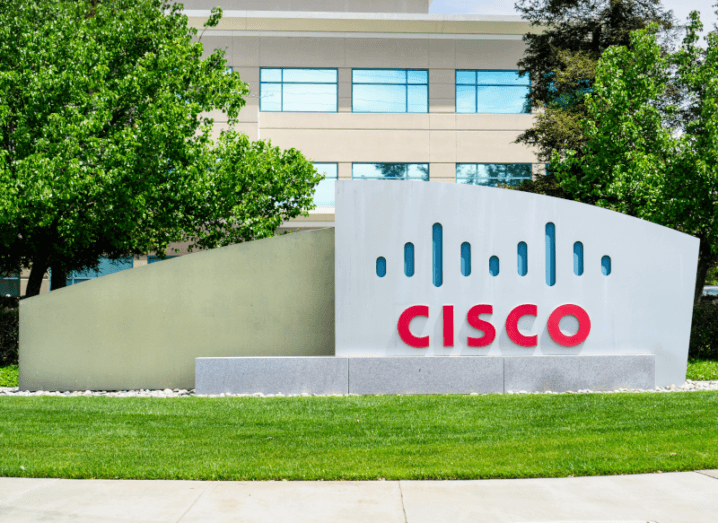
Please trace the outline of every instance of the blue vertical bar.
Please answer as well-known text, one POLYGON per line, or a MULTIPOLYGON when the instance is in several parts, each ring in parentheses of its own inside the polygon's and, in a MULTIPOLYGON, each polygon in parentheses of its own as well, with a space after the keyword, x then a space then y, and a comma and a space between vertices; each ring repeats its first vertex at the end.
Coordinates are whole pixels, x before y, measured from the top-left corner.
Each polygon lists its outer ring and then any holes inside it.
POLYGON ((499 258, 495 256, 492 256, 489 261, 489 271, 491 275, 491 276, 495 277, 499 275, 500 267, 500 265, 499 258))
POLYGON ((386 274, 386 261, 384 257, 379 257, 376 262, 376 272, 378 277, 383 278, 386 274))
POLYGON ((462 275, 466 277, 471 274, 471 247, 468 242, 464 242, 461 246, 461 271, 462 275))
POLYGON ((612 268, 611 267, 611 258, 608 256, 603 256, 602 260, 601 261, 601 266, 602 274, 605 276, 609 276, 611 273, 612 268))
POLYGON ((406 243, 404 249, 404 269, 406 277, 412 277, 414 274, 414 245, 411 243, 406 243))
POLYGON ((545 252, 546 262, 546 284, 549 286, 554 286, 556 282, 556 250, 555 227, 554 223, 546 223, 545 243, 546 253, 545 252))
POLYGON ((441 224, 437 223, 433 225, 432 235, 433 243, 433 282, 434 286, 439 287, 443 284, 443 229, 441 224))
POLYGON ((528 269, 527 244, 524 242, 519 242, 517 251, 518 257, 518 274, 521 276, 526 276, 528 269))
POLYGON ((584 253, 583 244, 580 242, 575 242, 573 250, 573 262, 574 274, 578 276, 582 276, 584 269, 584 253))

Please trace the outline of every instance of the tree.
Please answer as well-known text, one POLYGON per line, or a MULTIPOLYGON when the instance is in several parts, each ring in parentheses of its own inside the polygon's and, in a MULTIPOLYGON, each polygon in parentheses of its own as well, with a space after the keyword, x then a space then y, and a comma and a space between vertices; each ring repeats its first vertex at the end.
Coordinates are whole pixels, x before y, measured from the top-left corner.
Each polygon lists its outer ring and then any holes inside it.
POLYGON ((614 47, 606 51, 598 64, 592 93, 586 97, 587 117, 580 123, 587 139, 583 151, 567 151, 564 157, 554 151, 552 162, 561 187, 572 193, 590 195, 598 205, 680 230, 701 239, 694 301, 699 302, 708 269, 718 261, 718 33, 708 33, 706 50, 696 45, 702 26, 697 12, 693 12, 682 47, 674 53, 666 54, 657 40, 658 26, 634 32, 629 46, 614 47), (665 102, 675 92, 683 93, 683 106, 665 102), (692 115, 680 118, 681 113, 692 115))
MULTIPOLYGON (((590 91, 594 82, 596 63, 607 48, 617 45, 630 46, 630 34, 633 30, 646 28, 650 23, 659 23, 668 41, 673 34, 669 31, 674 25, 672 13, 663 11, 659 0, 519 0, 515 6, 534 27, 540 28, 542 32, 530 32, 525 35, 526 52, 518 64, 522 72, 531 76, 530 105, 538 110, 532 127, 520 135, 516 142, 535 147, 539 161, 548 163, 554 151, 561 153, 567 150, 581 151, 586 139, 578 123, 587 115, 583 96, 590 91)), ((559 187, 554 177, 550 175, 545 179, 520 184, 519 190, 575 199, 588 203, 594 202, 582 194, 569 194, 559 187)))
MULTIPOLYGON (((39 0, 31 2, 0 1, 0 272, 31 268, 27 296, 38 294, 43 276, 51 267, 53 288, 63 287, 67 272, 97 267, 101 256, 113 259, 152 252, 164 256, 170 243, 187 241, 195 248, 210 248, 272 235, 281 222, 312 209, 312 192, 321 177, 297 150, 281 151, 264 142, 252 143, 244 136, 229 130, 213 140, 213 120, 206 115, 214 109, 225 112, 230 126, 235 123, 249 89, 236 72, 228 71, 222 50, 203 58, 203 46, 178 5, 171 6, 160 0, 39 0)), ((204 27, 216 26, 222 14, 217 8, 204 27)))

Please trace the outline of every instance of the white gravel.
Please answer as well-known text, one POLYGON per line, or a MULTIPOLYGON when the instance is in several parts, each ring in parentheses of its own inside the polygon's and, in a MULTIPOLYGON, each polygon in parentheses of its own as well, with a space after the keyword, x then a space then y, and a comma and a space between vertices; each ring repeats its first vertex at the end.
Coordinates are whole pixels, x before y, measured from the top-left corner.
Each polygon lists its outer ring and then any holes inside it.
MULTIPOLYGON (((175 389, 153 390, 144 389, 138 390, 106 391, 36 391, 32 392, 26 391, 21 391, 16 387, 12 388, 0 387, 0 396, 45 396, 68 397, 88 396, 97 397, 103 396, 108 397, 149 397, 160 398, 197 396, 202 397, 266 397, 316 396, 308 394, 295 395, 271 394, 265 395, 260 393, 244 395, 240 394, 225 394, 205 396, 196 395, 194 389, 175 389)), ((559 392, 548 391, 544 392, 508 391, 507 394, 579 394, 602 393, 666 393, 704 391, 718 391, 718 381, 697 381, 687 380, 685 384, 679 386, 673 385, 666 387, 659 387, 655 389, 628 389, 624 388, 611 391, 595 391, 584 389, 575 391, 559 392)), ((475 393, 470 395, 479 395, 475 393)))

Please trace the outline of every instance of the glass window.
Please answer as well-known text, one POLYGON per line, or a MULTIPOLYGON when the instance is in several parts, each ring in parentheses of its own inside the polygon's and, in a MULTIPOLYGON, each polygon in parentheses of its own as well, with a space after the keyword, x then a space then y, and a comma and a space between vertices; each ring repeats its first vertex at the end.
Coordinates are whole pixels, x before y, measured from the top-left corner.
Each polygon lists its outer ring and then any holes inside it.
POLYGON ((353 163, 352 179, 378 180, 406 180, 429 181, 429 164, 384 163, 353 163))
POLYGON ((260 68, 260 110, 264 112, 338 112, 338 69, 306 69, 284 68, 260 68))
POLYGON ((526 97, 530 89, 530 80, 528 75, 519 76, 518 71, 478 71, 456 70, 456 113, 512 114, 525 114, 530 113, 530 107, 526 97))
POLYGON ((123 258, 116 260, 110 260, 102 257, 97 271, 89 270, 71 273, 67 276, 66 285, 71 285, 103 276, 133 268, 133 263, 132 258, 123 258))
POLYGON ((428 70, 399 70, 377 69, 353 69, 352 74, 353 102, 353 112, 376 113, 428 113, 428 70))
POLYGON ((16 297, 20 296, 20 277, 19 273, 10 273, 6 274, 0 274, 0 296, 9 296, 16 297))
POLYGON ((527 164, 518 163, 514 164, 456 164, 456 179, 457 183, 478 185, 495 187, 499 185, 518 185, 524 181, 532 179, 532 164, 527 164))
POLYGON ((334 163, 314 163, 314 167, 320 174, 324 174, 325 178, 317 185, 314 197, 314 202, 317 207, 335 207, 335 192, 336 182, 338 178, 338 164, 334 163))

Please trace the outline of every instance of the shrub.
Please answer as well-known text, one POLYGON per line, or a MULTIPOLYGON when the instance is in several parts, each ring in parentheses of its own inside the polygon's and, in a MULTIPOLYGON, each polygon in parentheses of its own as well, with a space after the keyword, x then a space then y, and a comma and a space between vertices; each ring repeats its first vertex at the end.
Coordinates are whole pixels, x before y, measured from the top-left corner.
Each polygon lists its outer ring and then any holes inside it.
POLYGON ((18 363, 19 332, 19 318, 18 299, 9 297, 0 297, 0 366, 15 365, 18 363))
POLYGON ((690 359, 703 359, 718 360, 718 300, 704 298, 701 303, 694 308, 689 353, 690 359))

